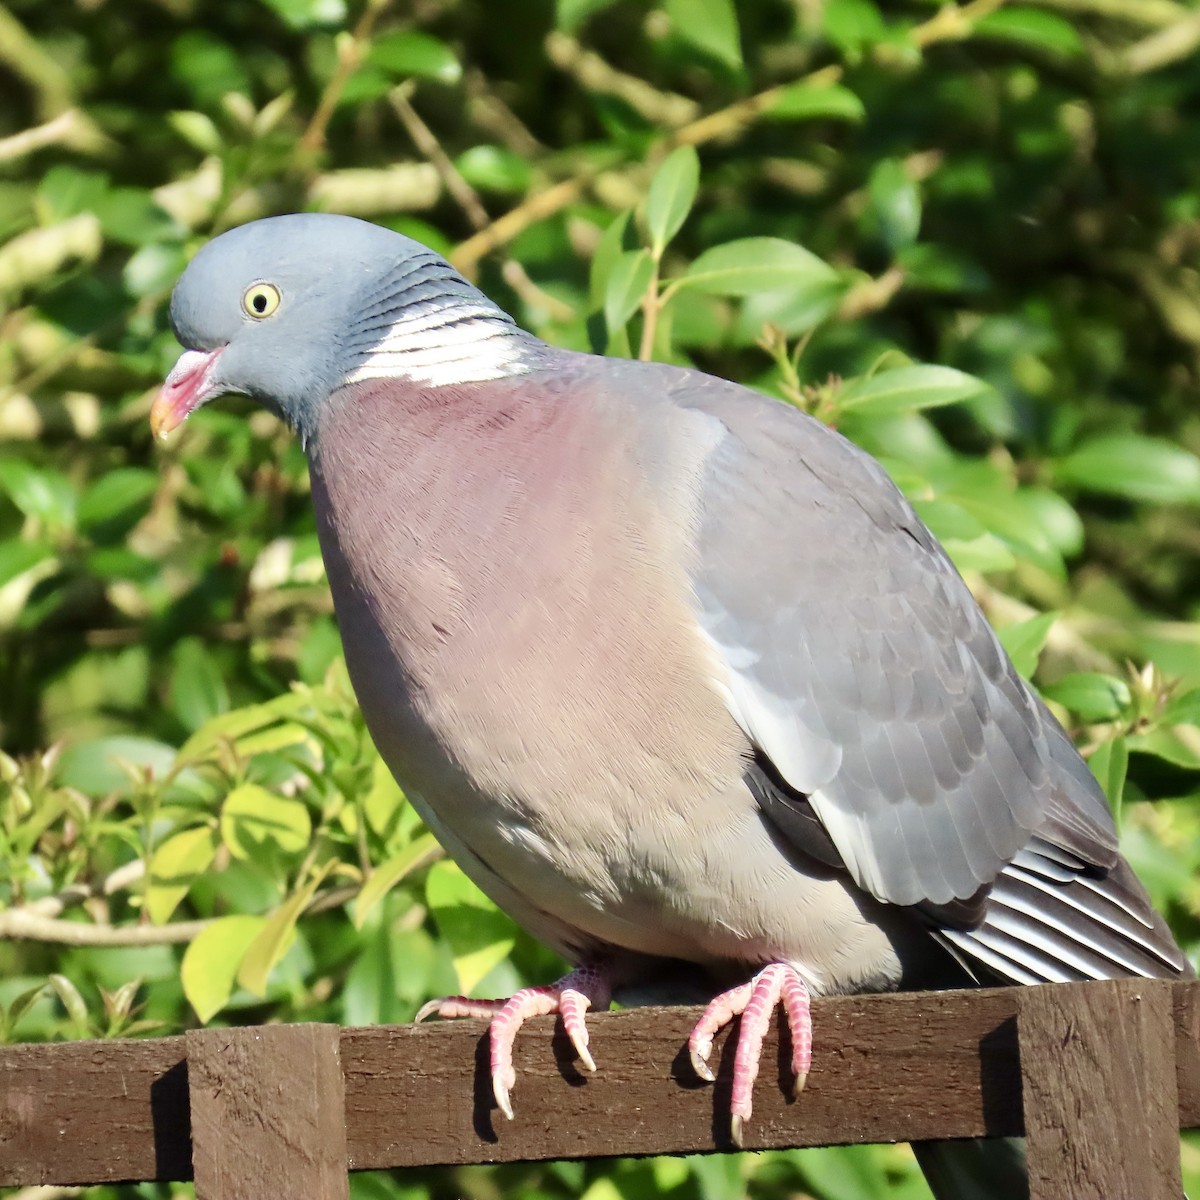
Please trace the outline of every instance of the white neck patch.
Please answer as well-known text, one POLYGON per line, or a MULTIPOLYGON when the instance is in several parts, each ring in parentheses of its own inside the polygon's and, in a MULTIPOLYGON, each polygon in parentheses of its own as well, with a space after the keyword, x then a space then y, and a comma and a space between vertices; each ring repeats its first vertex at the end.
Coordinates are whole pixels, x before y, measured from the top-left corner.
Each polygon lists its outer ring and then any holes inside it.
POLYGON ((408 312, 384 330, 381 337, 365 352, 348 378, 349 383, 381 378, 401 378, 434 387, 492 380, 528 372, 526 339, 514 324, 496 318, 494 311, 471 302, 408 312))

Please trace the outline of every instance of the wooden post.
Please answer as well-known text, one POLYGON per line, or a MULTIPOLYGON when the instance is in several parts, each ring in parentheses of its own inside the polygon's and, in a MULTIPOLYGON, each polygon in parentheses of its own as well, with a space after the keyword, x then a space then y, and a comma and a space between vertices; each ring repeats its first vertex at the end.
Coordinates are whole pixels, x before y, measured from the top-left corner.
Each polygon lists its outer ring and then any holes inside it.
POLYGON ((1101 1200, 1136 1197, 1140 1200, 1179 1200, 1182 1192, 1178 1131, 1178 1102, 1172 984, 1162 981, 1125 980, 1074 986, 1043 985, 1019 989, 1018 1028, 1031 1200, 1101 1200))
POLYGON ((192 1155, 197 1200, 244 1200, 248 1197, 291 1196, 315 1200, 348 1200, 344 1088, 340 1057, 340 1028, 329 1024, 299 1024, 188 1032, 186 1037, 193 1148, 192 1155))

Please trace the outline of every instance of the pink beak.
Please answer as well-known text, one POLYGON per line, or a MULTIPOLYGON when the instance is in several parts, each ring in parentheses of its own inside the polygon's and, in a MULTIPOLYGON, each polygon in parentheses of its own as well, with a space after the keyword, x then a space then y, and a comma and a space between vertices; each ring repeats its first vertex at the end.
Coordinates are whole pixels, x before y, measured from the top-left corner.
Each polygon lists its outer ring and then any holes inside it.
POLYGON ((224 350, 223 346, 208 352, 189 350, 183 353, 167 377, 151 409, 150 422, 152 432, 156 438, 164 437, 184 422, 190 413, 224 389, 212 384, 218 360, 224 350))

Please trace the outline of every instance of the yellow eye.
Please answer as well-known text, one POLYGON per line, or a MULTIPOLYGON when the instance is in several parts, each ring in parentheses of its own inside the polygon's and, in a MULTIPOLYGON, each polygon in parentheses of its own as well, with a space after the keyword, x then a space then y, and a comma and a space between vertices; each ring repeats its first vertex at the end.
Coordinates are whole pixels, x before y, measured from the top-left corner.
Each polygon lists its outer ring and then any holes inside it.
POLYGON ((257 320, 271 316, 279 306, 281 297, 277 288, 271 284, 263 282, 258 282, 250 286, 243 295, 242 306, 247 315, 257 320))

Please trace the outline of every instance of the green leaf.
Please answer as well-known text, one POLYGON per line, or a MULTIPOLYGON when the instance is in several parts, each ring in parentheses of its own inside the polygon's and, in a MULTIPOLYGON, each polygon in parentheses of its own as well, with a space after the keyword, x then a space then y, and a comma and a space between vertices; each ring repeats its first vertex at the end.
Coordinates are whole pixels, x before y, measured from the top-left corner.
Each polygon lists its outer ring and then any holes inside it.
POLYGON ((300 692, 289 692, 263 704, 253 705, 223 713, 209 720, 189 738, 179 750, 178 758, 181 763, 197 761, 207 756, 223 741, 235 742, 241 749, 244 739, 275 724, 284 718, 294 716, 310 706, 311 701, 300 692))
POLYGON ((998 632, 998 638, 1020 674, 1028 679, 1035 671, 1040 654, 1054 622, 1059 615, 1055 612, 1048 612, 1008 626, 998 632))
POLYGON ((646 202, 646 222, 652 245, 652 253, 657 258, 683 225, 694 203, 700 180, 700 159, 692 146, 683 146, 676 149, 665 159, 656 172, 648 191, 646 202))
POLYGON ((1200 725, 1200 688, 1196 688, 1179 695, 1170 701, 1158 718, 1158 723, 1167 726, 1186 724, 1187 725, 1200 725))
POLYGON ((592 308, 597 309, 602 308, 612 274, 623 252, 636 249, 628 235, 629 233, 631 212, 626 210, 613 219, 601 237, 592 258, 589 274, 589 297, 592 308))
POLYGON ((302 31, 316 28, 338 26, 344 23, 347 15, 345 0, 260 0, 271 9, 293 30, 302 31))
POLYGON ((265 926, 267 918, 253 915, 232 915, 219 918, 197 935, 185 951, 180 970, 180 978, 185 996, 202 1023, 206 1023, 224 1007, 232 994, 239 967, 248 949, 265 926))
POLYGON ((939 407, 958 402, 987 390, 989 385, 981 380, 949 367, 922 365, 913 365, 883 371, 847 382, 836 397, 837 411, 869 416, 893 415, 939 407))
POLYGON ((363 813, 371 831, 383 838, 389 837, 399 815, 406 805, 405 795, 384 760, 377 757, 373 763, 371 787, 361 801, 363 813))
POLYGON ((502 194, 522 193, 531 187, 534 173, 526 159, 505 147, 484 144, 471 147, 458 156, 454 164, 465 180, 478 190, 502 194))
POLYGON ((183 831, 163 841, 156 850, 151 861, 146 899, 146 909, 153 923, 161 925, 167 921, 199 875, 211 865, 217 849, 217 834, 208 825, 183 831))
POLYGON ((86 1030, 88 1023, 88 1016, 86 1004, 80 992, 73 982, 62 974, 51 973, 48 981, 66 1010, 70 1019, 82 1031, 86 1030))
POLYGON ((366 61, 370 66, 378 67, 399 78, 419 77, 449 84, 458 82, 462 74, 462 68, 452 50, 438 38, 417 30, 400 30, 383 36, 371 46, 366 61))
POLYGON ((880 161, 873 169, 868 182, 867 191, 869 204, 866 215, 870 224, 893 255, 916 241, 921 223, 921 201, 918 187, 909 175, 903 162, 893 159, 880 161))
POLYGON ((813 84, 801 82, 784 88, 772 105, 763 113, 764 117, 777 120, 842 119, 858 122, 866 117, 866 110, 860 98, 848 88, 841 85, 818 86, 813 84))
POLYGON ((442 854, 441 848, 431 834, 426 833, 419 836, 399 853, 374 869, 355 900, 353 918, 355 928, 360 929, 371 911, 387 893, 409 874, 432 862, 442 854))
POLYGON ((229 706, 229 696, 222 676, 204 643, 199 638, 186 638, 179 642, 172 656, 173 662, 169 693, 172 710, 188 730, 196 730, 214 716, 227 710, 229 706))
POLYGON ((40 563, 53 557, 53 551, 50 545, 41 541, 24 541, 10 540, 0 543, 0 587, 23 574, 40 563))
POLYGON ((1014 43, 1030 49, 1048 52, 1066 57, 1078 56, 1084 52, 1083 41, 1074 23, 1059 15, 1031 8, 1006 5, 974 22, 974 34, 978 36, 1014 43))
POLYGON ((0 1042, 8 1042, 12 1039, 18 1025, 43 995, 45 991, 45 983, 27 989, 16 996, 3 1011, 0 1017, 0 1042))
POLYGON ((1071 484, 1094 492, 1141 501, 1168 503, 1200 503, 1200 458, 1165 440, 1137 434, 1118 434, 1097 436, 1054 464, 1054 475, 1057 482, 1071 484))
POLYGON ((1129 737, 1128 742, 1130 750, 1160 758, 1167 762, 1187 770, 1200 771, 1200 732, 1191 726, 1181 725, 1171 728, 1159 727, 1129 737))
POLYGON ((682 38, 701 51, 731 68, 738 69, 742 67, 743 61, 737 13, 733 0, 665 0, 664 6, 674 29, 682 38))
POLYGON ((616 0, 555 0, 555 25, 558 30, 569 33, 575 33, 589 17, 613 5, 616 0))
POLYGON ((645 249, 632 252, 623 252, 617 257, 610 274, 604 298, 604 312, 606 325, 610 333, 622 329, 637 310, 653 279, 654 263, 650 254, 645 249))
POLYGON ((887 27, 876 4, 869 0, 827 0, 822 9, 823 31, 827 39, 842 52, 856 58, 866 47, 887 37, 887 27))
POLYGON ((1093 752, 1088 760, 1088 765, 1103 789, 1113 813, 1120 814, 1128 765, 1128 743, 1126 738, 1118 737, 1100 744, 1093 752))
POLYGON ((1068 675, 1054 683, 1040 687, 1043 696, 1060 704, 1087 722, 1101 722, 1115 719, 1132 703, 1129 685, 1122 679, 1100 672, 1081 672, 1068 675))
POLYGON ((224 140, 217 126, 207 114, 190 110, 177 110, 167 114, 167 120, 173 129, 194 148, 205 154, 216 155, 223 150, 224 140))
POLYGON ((94 532, 106 526, 118 525, 125 531, 149 509, 149 502, 157 490, 160 482, 159 473, 143 468, 126 467, 107 471, 86 488, 78 499, 77 516, 80 527, 89 532, 94 532))
POLYGON ((255 784, 242 784, 229 793, 222 807, 220 819, 221 837, 235 858, 253 859, 262 854, 265 847, 272 846, 285 854, 295 854, 306 848, 311 836, 311 821, 307 807, 301 801, 278 796, 255 784))
POLYGON ((1 459, 0 464, 0 488, 25 515, 59 528, 70 528, 74 523, 76 508, 75 492, 68 478, 59 471, 49 467, 39 467, 20 459, 1 459))
POLYGON ((510 954, 515 943, 515 926, 467 877, 455 863, 444 859, 430 869, 426 884, 426 903, 450 949, 462 992, 469 993, 483 977, 510 954))
POLYGON ((169 745, 147 738, 130 735, 115 735, 78 743, 65 749, 60 757, 57 775, 60 782, 95 797, 130 791, 133 785, 131 770, 149 770, 153 776, 161 778, 169 774, 175 760, 175 751, 169 745))
POLYGON ((807 287, 837 278, 836 272, 818 257, 794 243, 771 237, 752 237, 730 241, 707 250, 696 259, 674 286, 693 288, 711 294, 730 296, 747 296, 757 292, 807 287))
POLYGON ((322 882, 337 863, 331 859, 309 881, 295 892, 269 916, 246 950, 236 975, 237 982, 253 994, 261 997, 265 995, 270 971, 283 957, 291 943, 297 922, 322 882))

